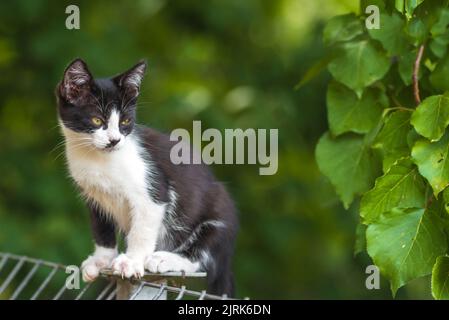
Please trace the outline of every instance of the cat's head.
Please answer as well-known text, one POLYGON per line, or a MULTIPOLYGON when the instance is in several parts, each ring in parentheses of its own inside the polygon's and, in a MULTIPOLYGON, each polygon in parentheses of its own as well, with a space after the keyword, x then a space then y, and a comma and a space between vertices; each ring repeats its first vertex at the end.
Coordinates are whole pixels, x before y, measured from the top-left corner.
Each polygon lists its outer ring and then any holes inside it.
POLYGON ((146 64, 143 60, 127 71, 114 77, 102 79, 94 79, 85 62, 80 59, 75 59, 66 69, 62 80, 58 85, 56 89, 58 104, 58 112, 59 118, 65 132, 69 132, 72 139, 77 140, 80 146, 87 146, 106 151, 118 150, 123 145, 128 135, 132 132, 136 117, 136 102, 140 91, 140 87, 146 68, 146 64))

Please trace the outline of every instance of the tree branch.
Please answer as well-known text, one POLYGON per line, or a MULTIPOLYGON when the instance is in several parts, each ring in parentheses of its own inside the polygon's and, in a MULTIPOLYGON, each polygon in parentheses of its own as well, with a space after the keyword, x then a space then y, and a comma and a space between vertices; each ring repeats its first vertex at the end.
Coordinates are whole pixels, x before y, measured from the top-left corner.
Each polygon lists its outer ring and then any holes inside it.
POLYGON ((421 45, 418 50, 418 52, 415 61, 413 72, 413 88, 415 101, 418 106, 421 102, 421 100, 419 90, 419 71, 424 49, 424 45, 421 45))

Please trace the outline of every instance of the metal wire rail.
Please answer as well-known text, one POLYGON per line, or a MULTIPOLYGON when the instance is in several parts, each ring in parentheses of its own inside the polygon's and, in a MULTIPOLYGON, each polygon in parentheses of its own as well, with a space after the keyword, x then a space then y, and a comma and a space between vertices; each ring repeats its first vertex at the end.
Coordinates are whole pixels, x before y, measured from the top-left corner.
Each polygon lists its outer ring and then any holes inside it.
POLYGON ((172 272, 161 274, 146 274, 143 280, 134 279, 130 280, 123 280, 113 275, 110 270, 105 270, 95 282, 84 284, 84 287, 77 289, 68 289, 66 283, 67 274, 65 265, 13 254, 0 252, 0 300, 14 300, 18 299, 23 300, 50 299, 55 300, 82 299, 111 300, 117 298, 119 288, 125 284, 133 289, 128 296, 129 300, 142 299, 142 293, 146 290, 152 290, 151 298, 155 300, 159 299, 170 298, 178 300, 185 299, 230 300, 226 295, 221 296, 210 294, 204 290, 198 291, 187 289, 185 285, 179 286, 171 285, 175 280, 199 277, 205 277, 204 273, 189 274, 172 272), (55 292, 55 287, 60 289, 55 292))

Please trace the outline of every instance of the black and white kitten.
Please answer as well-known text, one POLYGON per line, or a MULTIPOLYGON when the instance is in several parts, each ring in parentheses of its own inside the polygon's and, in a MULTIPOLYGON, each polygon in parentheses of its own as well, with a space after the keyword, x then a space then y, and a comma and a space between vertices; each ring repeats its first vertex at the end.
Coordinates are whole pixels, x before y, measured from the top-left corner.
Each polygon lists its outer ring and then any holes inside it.
POLYGON ((66 144, 66 155, 70 173, 86 199, 90 212, 96 251, 81 264, 84 281, 93 281, 103 267, 111 267, 115 273, 128 278, 142 276, 145 269, 154 272, 183 271, 187 272, 206 271, 208 275, 208 292, 233 295, 233 277, 231 265, 237 221, 233 202, 222 184, 217 181, 205 165, 174 165, 170 160, 170 149, 176 142, 170 141, 169 137, 154 130, 136 124, 136 103, 146 66, 146 62, 141 62, 122 74, 108 79, 94 79, 83 61, 77 58, 65 70, 63 80, 57 85, 58 114, 66 144), (118 254, 116 231, 120 231, 126 238, 126 253, 118 254))

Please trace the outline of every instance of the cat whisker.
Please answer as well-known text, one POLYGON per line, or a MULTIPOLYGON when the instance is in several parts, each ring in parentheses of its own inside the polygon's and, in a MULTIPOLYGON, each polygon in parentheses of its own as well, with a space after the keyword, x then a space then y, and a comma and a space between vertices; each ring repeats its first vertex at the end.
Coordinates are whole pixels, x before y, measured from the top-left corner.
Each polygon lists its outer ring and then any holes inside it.
POLYGON ((60 123, 58 122, 56 125, 48 129, 48 133, 49 132, 58 128, 59 127, 61 127, 60 123))
POLYGON ((54 152, 58 149, 64 146, 65 146, 65 141, 63 141, 59 142, 50 152, 49 150, 49 154, 53 153, 54 152))
MULTIPOLYGON (((91 147, 92 147, 92 148, 86 148, 89 149, 93 149, 92 142, 84 141, 80 141, 82 142, 72 144, 71 147, 74 150, 78 150, 82 148, 91 147)), ((54 158, 54 162, 55 161, 65 153, 65 149, 64 149, 54 158)), ((89 140, 91 139, 87 139, 85 140, 89 140)), ((83 140, 82 138, 81 140, 83 140)))
POLYGON ((104 95, 103 90, 100 86, 101 98, 101 104, 102 114, 105 110, 104 105, 104 95))
POLYGON ((110 104, 114 102, 112 100, 110 101, 106 104, 105 109, 107 109, 110 104))
MULTIPOLYGON (((104 112, 103 111, 102 103, 100 101, 97 97, 90 92, 89 91, 90 96, 92 96, 96 101, 95 106, 100 113, 104 112)), ((103 98, 102 99, 103 101, 103 98)))
POLYGON ((124 111, 123 106, 125 95, 122 95, 121 100, 120 106, 124 111))
MULTIPOLYGON (((54 148, 49 152, 50 154, 57 150, 59 148, 66 145, 66 142, 64 138, 63 140, 62 140, 56 144, 54 148)), ((92 140, 88 137, 77 137, 76 139, 75 137, 73 141, 77 142, 80 141, 87 141, 92 140)))

